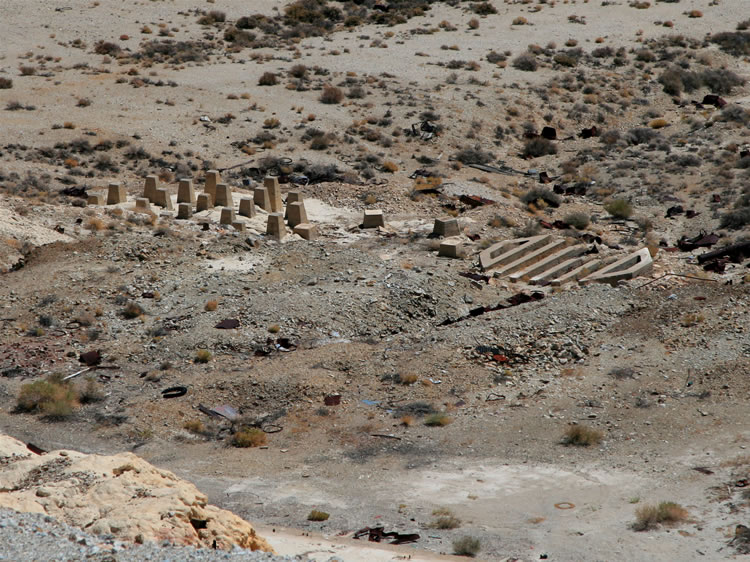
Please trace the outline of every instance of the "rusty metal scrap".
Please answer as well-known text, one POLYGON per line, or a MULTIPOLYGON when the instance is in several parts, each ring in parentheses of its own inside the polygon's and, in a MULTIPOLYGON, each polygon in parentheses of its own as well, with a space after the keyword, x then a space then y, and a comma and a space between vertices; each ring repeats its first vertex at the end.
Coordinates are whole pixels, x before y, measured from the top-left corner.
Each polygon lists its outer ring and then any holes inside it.
POLYGON ((750 256, 750 241, 746 241, 730 245, 698 256, 698 264, 704 264, 710 261, 727 258, 734 263, 739 263, 746 257, 750 256))
POLYGON ((404 544, 416 542, 420 539, 420 535, 415 533, 411 534, 404 534, 396 532, 384 532, 384 527, 376 527, 374 528, 366 527, 356 532, 355 532, 352 538, 358 539, 364 536, 368 536, 368 541, 373 542, 380 542, 386 539, 392 539, 389 544, 404 544))
POLYGON ((691 251, 701 247, 710 247, 716 244, 719 240, 719 236, 714 233, 708 234, 704 231, 701 231, 698 235, 692 238, 681 237, 677 244, 678 248, 683 251, 691 251))

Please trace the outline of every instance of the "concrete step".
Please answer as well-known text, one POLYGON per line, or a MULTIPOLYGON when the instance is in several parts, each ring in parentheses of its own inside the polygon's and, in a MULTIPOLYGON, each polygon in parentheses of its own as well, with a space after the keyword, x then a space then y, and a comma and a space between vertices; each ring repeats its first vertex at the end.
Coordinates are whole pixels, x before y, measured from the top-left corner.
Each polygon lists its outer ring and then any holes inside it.
POLYGON ((536 275, 542 274, 547 270, 563 261, 580 255, 587 250, 586 246, 580 245, 576 245, 566 247, 518 271, 510 275, 509 279, 515 283, 525 277, 530 278, 536 275))
POLYGON ((580 265, 588 259, 581 256, 566 260, 547 270, 533 277, 529 280, 529 284, 534 285, 546 285, 552 280, 580 265))
POLYGON ((552 239, 552 235, 541 235, 532 237, 516 239, 503 241, 488 248, 480 253, 480 265, 484 271, 493 267, 504 265, 516 260, 521 256, 531 251, 539 248, 549 243, 552 239))
POLYGON ((502 277, 510 274, 520 269, 531 266, 552 253, 557 251, 566 246, 567 242, 561 239, 551 241, 551 242, 529 253, 526 252, 515 260, 508 263, 494 272, 494 277, 502 277))
POLYGON ((591 274, 606 265, 603 259, 597 258, 586 262, 558 277, 551 281, 551 286, 560 286, 566 283, 579 280, 591 274))
POLYGON ((653 261, 648 247, 640 250, 630 254, 614 262, 586 277, 579 280, 579 284, 584 285, 594 282, 608 283, 614 286, 621 280, 632 279, 648 272, 653 266, 653 261))

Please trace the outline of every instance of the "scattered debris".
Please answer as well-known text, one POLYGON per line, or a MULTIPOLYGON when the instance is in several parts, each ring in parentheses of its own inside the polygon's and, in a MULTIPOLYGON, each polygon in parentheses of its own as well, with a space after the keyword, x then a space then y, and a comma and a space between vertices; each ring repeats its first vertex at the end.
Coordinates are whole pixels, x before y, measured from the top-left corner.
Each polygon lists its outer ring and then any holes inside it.
POLYGON ((226 319, 215 325, 215 328, 220 329, 234 329, 239 328, 240 324, 239 320, 235 319, 226 319))
POLYGON ((710 475, 714 474, 714 472, 708 468, 699 466, 700 467, 693 467, 693 470, 697 471, 703 474, 710 475))
POLYGON ((698 235, 692 238, 681 237, 677 244, 678 248, 683 251, 692 251, 701 247, 710 247, 716 244, 720 239, 718 235, 714 233, 708 234, 704 231, 701 231, 698 235))
POLYGON ((162 391, 162 398, 167 399, 174 398, 184 396, 188 391, 187 387, 183 386, 173 386, 175 387, 170 387, 162 391))
POLYGON ((562 502, 554 504, 554 507, 561 510, 567 510, 575 508, 575 504, 574 504, 570 502, 562 502))
POLYGON ((744 241, 739 243, 730 245, 698 256, 698 264, 705 264, 712 261, 727 258, 734 263, 739 263, 745 258, 750 256, 750 241, 744 241))
POLYGON ((224 418, 232 422, 239 418, 239 412, 234 407, 227 405, 218 406, 210 409, 199 403, 198 410, 211 417, 218 418, 224 418))
POLYGON ((519 293, 512 296, 507 299, 507 304, 499 303, 497 306, 479 307, 469 310, 469 314, 455 319, 446 319, 439 326, 445 326, 450 325, 466 319, 482 315, 486 313, 504 309, 526 303, 542 300, 545 296, 543 292, 539 291, 535 291, 531 293, 519 293))
POLYGON ((462 195, 458 198, 461 202, 473 208, 493 204, 496 202, 480 196, 474 195, 462 195))
POLYGON ((356 532, 355 532, 352 538, 358 539, 366 535, 369 542, 380 542, 385 539, 392 539, 390 544, 402 544, 413 543, 420 539, 420 535, 415 533, 413 534, 403 534, 395 532, 384 532, 384 527, 376 527, 374 528, 366 527, 356 532))
POLYGON ((324 404, 327 406, 335 406, 340 404, 341 400, 341 395, 339 394, 331 394, 333 395, 329 395, 324 398, 324 404))
POLYGON ((583 128, 578 136, 583 139, 586 139, 594 137, 599 137, 600 133, 599 129, 595 126, 588 128, 583 128))
POLYGON ((79 357, 79 361, 87 366, 95 366, 100 364, 102 360, 101 354, 98 350, 90 351, 89 352, 81 353, 79 357))

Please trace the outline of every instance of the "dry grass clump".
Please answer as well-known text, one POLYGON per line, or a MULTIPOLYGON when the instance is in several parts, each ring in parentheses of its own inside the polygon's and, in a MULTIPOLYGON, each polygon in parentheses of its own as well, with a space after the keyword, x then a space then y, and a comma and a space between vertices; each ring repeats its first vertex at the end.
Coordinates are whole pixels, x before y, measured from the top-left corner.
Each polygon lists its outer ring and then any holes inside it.
POLYGON ((556 208, 560 206, 562 200, 560 196, 549 189, 541 187, 534 187, 525 192, 520 198, 521 202, 527 205, 545 206, 556 208))
POLYGON ((533 72, 538 69, 538 62, 535 56, 529 53, 524 53, 515 58, 512 62, 512 66, 517 69, 522 71, 533 72))
POLYGON ((7 78, 3 77, 0 77, 0 89, 11 89, 13 85, 13 83, 12 79, 7 78))
POLYGON ((383 162, 382 166, 384 171, 388 173, 393 173, 397 171, 399 169, 397 164, 389 160, 387 160, 383 162))
POLYGON ((579 230, 585 229, 590 223, 590 217, 587 213, 583 212, 572 212, 565 216, 563 220, 568 224, 573 227, 579 230))
POLYGON ((188 420, 182 427, 191 433, 198 435, 203 435, 206 431, 206 427, 204 423, 200 420, 188 420))
POLYGON ((105 395, 101 385, 92 377, 88 377, 83 387, 79 389, 78 396, 79 399, 82 404, 89 404, 103 401, 105 399, 105 395))
POLYGON ((197 351, 195 357, 194 361, 197 363, 205 363, 209 362, 212 357, 211 351, 201 349, 197 351))
POLYGON ((592 428, 580 425, 570 425, 566 430, 563 439, 563 443, 567 445, 582 446, 590 446, 600 443, 604 436, 603 432, 592 428))
POLYGON ((221 23, 226 21, 226 13, 217 10, 213 10, 201 16, 198 20, 197 23, 201 25, 213 25, 217 23, 221 23))
POLYGON ((481 542, 479 538, 470 536, 465 536, 458 539, 453 542, 453 550, 454 554, 460 556, 475 557, 481 549, 481 542))
POLYGON ((542 137, 537 137, 527 141, 524 146, 522 153, 522 158, 534 158, 549 155, 557 154, 557 146, 551 141, 542 137))
POLYGON ((454 529, 460 527, 461 523, 461 519, 455 516, 452 511, 446 508, 438 508, 433 511, 432 515, 436 517, 429 525, 431 528, 447 530, 448 529, 454 529))
POLYGON ((79 404, 78 394, 72 384, 63 381, 60 375, 53 375, 47 379, 33 382, 22 386, 17 400, 16 409, 20 412, 39 412, 53 419, 63 419, 72 415, 79 404))
POLYGON ((124 318, 128 319, 132 319, 140 317, 144 314, 144 309, 138 304, 134 302, 130 302, 124 308, 121 313, 124 318))
POLYGON ((418 379, 417 375, 412 373, 406 374, 399 374, 398 379, 400 384, 407 385, 414 384, 418 379))
POLYGON ((672 502, 661 502, 656 505, 644 505, 636 509, 636 520, 631 527, 637 531, 644 531, 653 529, 657 527, 661 524, 671 524, 683 521, 687 519, 689 515, 688 511, 679 504, 672 502))
POLYGON ((308 515, 307 518, 308 521, 317 521, 315 522, 325 521, 329 519, 330 515, 329 513, 313 509, 308 515))
POLYGON ((259 79, 258 84, 260 86, 272 86, 278 84, 278 79, 276 74, 271 72, 264 72, 259 79))
POLYGON ((444 413, 437 412, 426 416, 424 421, 425 425, 433 427, 441 427, 446 426, 453 422, 453 418, 444 413))
POLYGON ((217 309, 218 305, 218 301, 216 300, 210 300, 205 303, 204 308, 205 311, 213 311, 217 309))
POLYGON ((267 435, 261 429, 255 428, 243 428, 235 433, 232 438, 232 445, 239 448, 246 448, 263 446, 267 444, 267 435))

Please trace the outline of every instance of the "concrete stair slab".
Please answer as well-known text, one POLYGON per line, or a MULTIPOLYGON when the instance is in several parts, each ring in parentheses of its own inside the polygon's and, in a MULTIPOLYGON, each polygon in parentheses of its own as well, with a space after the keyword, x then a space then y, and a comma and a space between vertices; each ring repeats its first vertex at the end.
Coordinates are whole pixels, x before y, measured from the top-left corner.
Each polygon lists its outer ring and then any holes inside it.
POLYGON ((480 266, 485 270, 510 263, 531 251, 535 250, 549 243, 553 239, 552 235, 540 235, 533 237, 507 240, 494 245, 488 248, 480 253, 480 266))
POLYGON ((515 283, 526 277, 531 278, 537 275, 541 275, 547 270, 562 262, 579 255, 586 251, 586 246, 580 245, 568 246, 560 250, 553 253, 531 265, 520 270, 510 275, 509 279, 515 283))
POLYGON ((536 249, 530 252, 526 252, 515 260, 503 266, 494 272, 494 276, 499 278, 515 272, 520 269, 526 268, 534 264, 553 253, 563 248, 567 243, 563 238, 557 240, 553 240, 547 244, 536 249))

